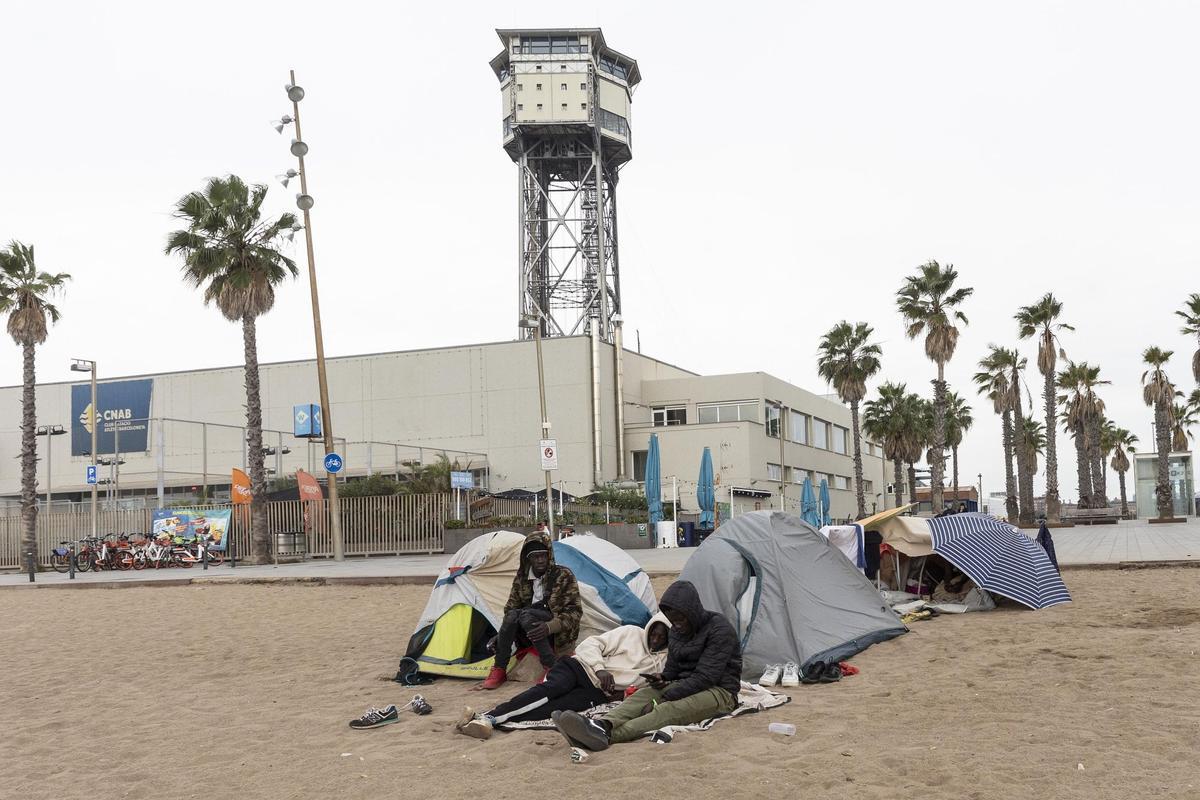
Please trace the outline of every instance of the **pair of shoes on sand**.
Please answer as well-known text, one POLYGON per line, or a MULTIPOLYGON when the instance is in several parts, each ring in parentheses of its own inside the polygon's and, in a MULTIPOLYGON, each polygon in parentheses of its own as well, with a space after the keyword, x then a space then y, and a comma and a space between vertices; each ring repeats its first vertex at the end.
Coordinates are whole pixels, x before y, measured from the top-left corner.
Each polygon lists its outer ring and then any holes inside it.
POLYGON ((837 662, 832 662, 828 663, 817 661, 808 669, 800 681, 805 684, 830 683, 840 681, 842 674, 840 666, 837 662))
POLYGON ((785 687, 797 687, 801 683, 799 666, 794 662, 787 662, 786 664, 769 665, 760 678, 759 685, 763 687, 770 687, 780 684, 785 687))
POLYGON ((399 722, 399 710, 410 709, 418 715, 427 715, 433 712, 432 706, 420 695, 414 695, 411 701, 403 707, 398 707, 394 704, 390 704, 382 708, 370 707, 362 716, 349 722, 349 727, 356 730, 361 730, 380 727, 399 722))
POLYGON ((489 718, 475 713, 471 707, 465 707, 454 727, 455 732, 472 738, 483 740, 489 739, 494 731, 494 722, 489 718))

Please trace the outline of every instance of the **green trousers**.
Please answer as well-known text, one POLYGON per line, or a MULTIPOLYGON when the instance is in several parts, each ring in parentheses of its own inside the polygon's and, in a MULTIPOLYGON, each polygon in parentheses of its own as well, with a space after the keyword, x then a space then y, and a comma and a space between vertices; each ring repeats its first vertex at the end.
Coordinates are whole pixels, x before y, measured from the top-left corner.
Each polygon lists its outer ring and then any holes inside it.
POLYGON ((668 726, 694 724, 710 718, 732 712, 736 706, 735 698, 724 689, 716 687, 673 701, 662 701, 662 694, 669 686, 661 690, 645 687, 637 691, 603 718, 613 725, 611 743, 622 743, 637 740, 649 732, 668 726), (649 713, 643 713, 647 705, 655 705, 649 713))

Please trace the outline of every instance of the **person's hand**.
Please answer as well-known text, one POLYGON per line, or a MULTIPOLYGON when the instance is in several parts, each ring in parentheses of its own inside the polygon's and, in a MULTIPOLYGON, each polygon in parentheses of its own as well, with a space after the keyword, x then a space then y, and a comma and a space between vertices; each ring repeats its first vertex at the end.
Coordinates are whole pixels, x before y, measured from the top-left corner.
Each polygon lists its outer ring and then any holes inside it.
POLYGON ((539 622, 528 629, 526 633, 529 639, 533 642, 538 642, 550 636, 547 624, 543 622, 539 622))
POLYGON ((661 673, 651 673, 646 679, 648 685, 652 688, 659 689, 666 685, 666 681, 661 673))
POLYGON ((601 691, 610 696, 616 692, 616 686, 615 679, 611 672, 604 670, 597 670, 596 677, 599 682, 601 691))

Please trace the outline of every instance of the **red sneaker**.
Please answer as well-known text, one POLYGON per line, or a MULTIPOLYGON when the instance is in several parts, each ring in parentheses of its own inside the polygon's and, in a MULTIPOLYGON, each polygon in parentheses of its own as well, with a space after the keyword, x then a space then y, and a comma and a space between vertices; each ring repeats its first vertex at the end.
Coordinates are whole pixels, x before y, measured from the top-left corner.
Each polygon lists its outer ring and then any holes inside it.
POLYGON ((485 690, 493 690, 498 688, 507 681, 507 674, 505 669, 497 667, 493 667, 490 671, 487 677, 482 683, 479 688, 485 690))

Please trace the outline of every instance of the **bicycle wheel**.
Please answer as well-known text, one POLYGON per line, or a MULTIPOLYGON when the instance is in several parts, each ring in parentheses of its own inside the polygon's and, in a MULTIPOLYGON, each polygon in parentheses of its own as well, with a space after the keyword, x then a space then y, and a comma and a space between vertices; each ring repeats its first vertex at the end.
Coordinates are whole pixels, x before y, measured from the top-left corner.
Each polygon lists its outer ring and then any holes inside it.
POLYGON ((86 572, 92 569, 93 565, 94 554, 90 551, 85 551, 76 555, 76 572, 86 572))
POLYGON ((54 570, 59 573, 65 573, 69 572, 69 564, 70 556, 69 554, 61 555, 57 553, 52 553, 50 560, 51 565, 54 570))
POLYGON ((146 568, 147 562, 145 551, 141 549, 131 553, 132 559, 132 568, 135 570, 142 570, 146 568))
POLYGON ((114 552, 112 557, 113 567, 118 570, 125 571, 132 569, 134 566, 134 558, 132 552, 127 550, 119 550, 114 552))
POLYGON ((222 566, 225 560, 225 555, 224 551, 210 551, 206 551, 206 557, 210 566, 222 566))

